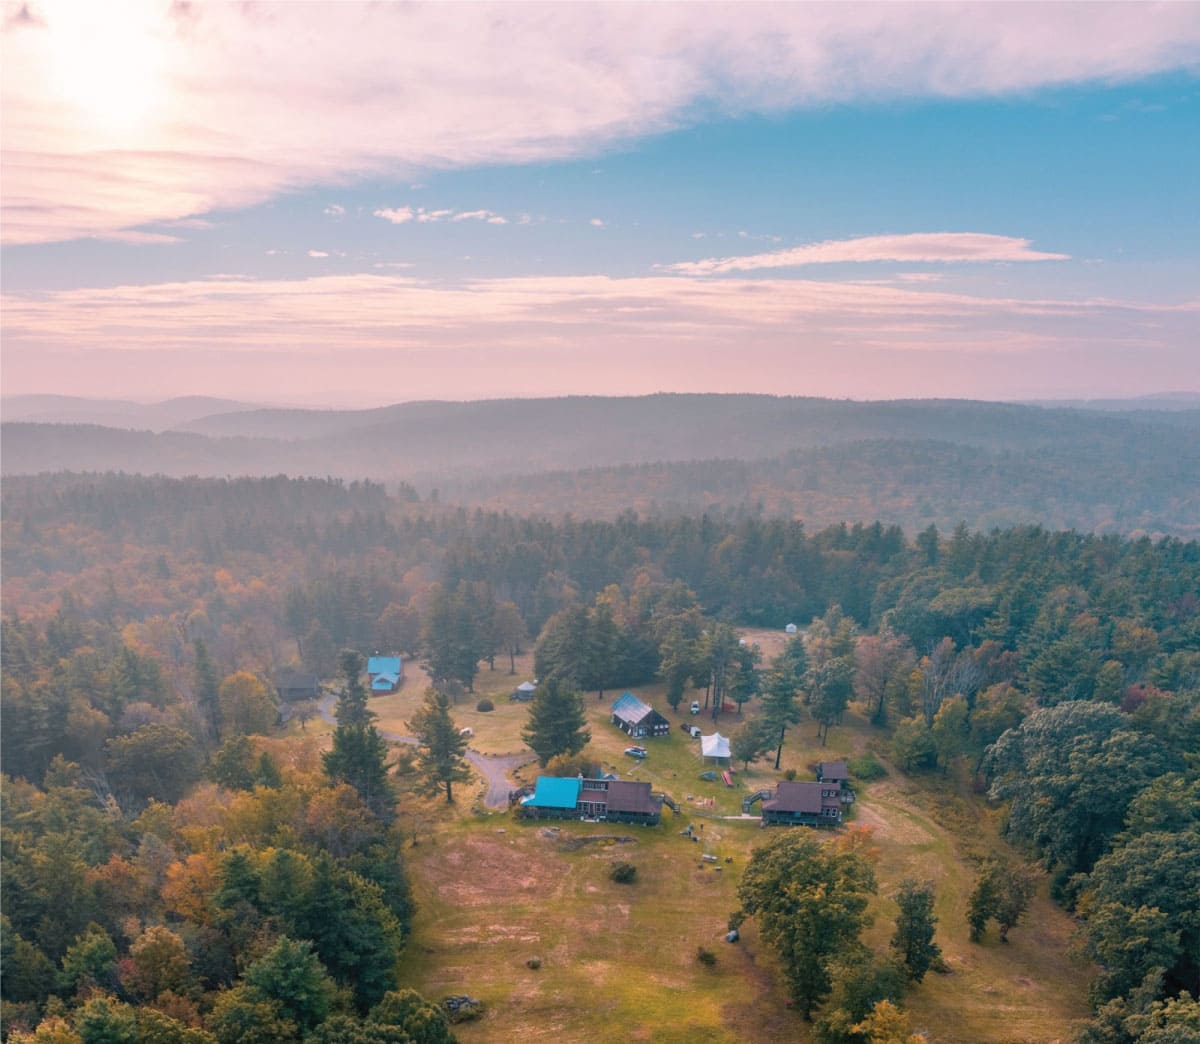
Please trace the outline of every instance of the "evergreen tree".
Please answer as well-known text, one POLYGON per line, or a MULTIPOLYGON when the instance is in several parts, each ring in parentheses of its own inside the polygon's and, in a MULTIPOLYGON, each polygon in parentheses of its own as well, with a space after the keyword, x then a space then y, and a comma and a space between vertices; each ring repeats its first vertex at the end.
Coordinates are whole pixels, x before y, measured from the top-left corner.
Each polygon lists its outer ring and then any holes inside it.
POLYGON ((911 879, 905 879, 901 884, 896 900, 899 906, 895 933, 890 944, 906 968, 908 976, 915 982, 920 983, 929 969, 940 956, 940 948, 933 940, 937 918, 933 915, 934 895, 932 885, 928 882, 922 885, 911 879))
POLYGON ((774 769, 779 770, 785 736, 788 726, 798 723, 803 712, 797 702, 798 685, 795 674, 781 656, 772 665, 762 699, 762 720, 766 723, 775 739, 776 745, 774 769))
POLYGON ((418 739, 419 747, 417 767, 427 793, 437 793, 444 788, 447 802, 453 802, 452 783, 469 781, 474 777, 464 758, 467 742, 457 729, 450 715, 448 696, 430 689, 426 692, 424 705, 408 724, 408 730, 418 739))
POLYGON ((395 816, 395 795, 388 777, 387 744, 373 724, 374 714, 367 707, 367 696, 362 683, 363 657, 355 651, 347 650, 341 654, 340 662, 345 678, 344 687, 335 712, 337 724, 333 734, 331 750, 323 754, 323 766, 332 783, 345 782, 354 787, 365 804, 383 822, 391 822, 395 816))
POLYGON ((581 695, 568 683, 552 675, 540 682, 530 708, 529 722, 522 733, 524 739, 538 756, 539 764, 544 767, 551 758, 561 754, 576 754, 589 742, 590 733, 586 726, 581 695))
POLYGON ((219 682, 217 670, 213 664, 206 645, 202 639, 197 638, 194 642, 194 694, 197 708, 203 727, 203 738, 206 748, 217 741, 222 731, 221 709, 219 699, 219 682))

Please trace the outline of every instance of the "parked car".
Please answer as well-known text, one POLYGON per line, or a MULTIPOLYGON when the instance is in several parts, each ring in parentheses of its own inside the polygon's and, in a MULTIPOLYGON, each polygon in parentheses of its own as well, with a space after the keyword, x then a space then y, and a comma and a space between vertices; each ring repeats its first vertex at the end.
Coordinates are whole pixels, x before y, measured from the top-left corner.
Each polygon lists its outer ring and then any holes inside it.
POLYGON ((648 752, 646 748, 639 746, 632 746, 625 749, 625 754, 638 759, 643 759, 647 757, 648 752))
POLYGON ((690 736, 691 736, 693 727, 690 723, 684 722, 679 722, 679 728, 690 736))
POLYGON ((689 735, 694 739, 700 738, 702 734, 701 729, 695 726, 690 726, 689 724, 688 729, 689 735))
POLYGON ((697 701, 692 701, 690 706, 690 710, 691 714, 695 715, 700 713, 700 703, 697 701))

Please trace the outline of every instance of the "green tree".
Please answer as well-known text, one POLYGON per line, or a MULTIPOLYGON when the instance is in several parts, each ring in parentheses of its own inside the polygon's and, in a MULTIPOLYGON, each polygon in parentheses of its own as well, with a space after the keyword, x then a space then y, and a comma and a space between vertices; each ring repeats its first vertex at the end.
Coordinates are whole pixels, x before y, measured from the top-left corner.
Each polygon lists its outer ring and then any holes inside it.
POLYGON ((515 675, 515 656, 521 653, 523 645, 528 639, 527 626, 516 604, 511 601, 500 602, 496 607, 493 626, 499 648, 510 657, 510 675, 515 675))
POLYGON ((466 738, 461 735, 450 715, 449 698, 430 688, 426 693, 424 703, 408 724, 409 732, 417 738, 419 746, 417 767, 426 793, 438 793, 444 789, 447 803, 453 802, 452 785, 456 782, 469 782, 474 776, 464 757, 467 746, 466 738))
POLYGON ((933 912, 934 902, 933 885, 929 883, 919 884, 910 878, 901 882, 896 899, 899 909, 896 922, 896 929, 890 944, 907 971, 908 977, 919 984, 929 969, 940 957, 940 947, 933 941, 937 919, 933 912))
POLYGON ((202 639, 198 638, 193 642, 194 656, 194 672, 193 689, 197 710, 202 724, 206 748, 219 741, 222 731, 221 709, 219 699, 219 679, 205 643, 202 639))
POLYGON ((392 1028, 402 1031, 413 1044, 456 1044, 457 1039, 451 1030, 445 1011, 441 1006, 427 1000, 411 988, 387 993, 369 1013, 366 1020, 369 1025, 392 1028))
POLYGON ((944 773, 948 773, 951 763, 965 751, 969 737, 969 717, 970 713, 966 699, 958 694, 943 701, 936 714, 929 731, 938 757, 941 761, 944 773))
POLYGON ((251 790, 254 784, 254 775, 250 764, 253 753, 253 746, 249 738, 243 734, 232 736, 223 743, 213 756, 208 769, 208 775, 213 781, 230 790, 251 790))
POLYGON ((551 758, 563 754, 573 755, 581 751, 590 739, 580 694, 567 682, 552 676, 540 681, 530 708, 529 721, 522 733, 524 740, 538 756, 539 764, 544 767, 551 758))
POLYGON ((139 1044, 138 1026, 134 1009, 110 996, 98 995, 87 1001, 75 1014, 74 1022, 75 1028, 84 1044, 139 1044))
POLYGON ((799 722, 803 712, 797 701, 798 689, 795 674, 782 665, 777 660, 768 675, 762 702, 762 712, 761 719, 772 736, 775 749, 774 769, 780 769, 782 749, 788 727, 799 722))
POLYGON ((858 850, 854 835, 825 844, 803 831, 784 832, 754 851, 738 889, 743 913, 757 918, 763 939, 774 949, 784 969, 790 996, 807 1020, 831 988, 831 968, 836 957, 854 949, 867 919, 868 898, 876 891, 875 877, 869 861, 858 850))
POLYGON ((275 724, 278 718, 278 709, 274 698, 262 681, 250 672, 240 671, 229 676, 221 683, 218 695, 223 734, 226 738, 237 735, 266 734, 275 724))
POLYGON ((762 718, 743 723, 730 738, 730 750, 732 762, 743 762, 744 769, 748 769, 750 763, 759 760, 773 749, 777 737, 774 728, 762 718))
POLYGON ((992 777, 991 798, 1010 801, 1007 831, 1013 837, 1032 844, 1066 875, 1089 871, 1117 832, 1133 797, 1155 778, 1178 767, 1178 761, 1155 738, 1129 728, 1125 714, 1110 705, 1086 701, 1072 701, 1033 712, 1018 727, 1003 734, 990 749, 984 767, 992 777))
POLYGON ((683 698, 689 681, 695 670, 695 644, 688 638, 682 623, 676 622, 668 629, 660 648, 659 676, 666 682, 666 701, 675 712, 683 698))
POLYGON ((872 959, 865 952, 856 959, 849 956, 833 967, 831 993, 814 1023, 813 1036, 816 1044, 868 1044, 870 1036, 858 1027, 881 1002, 900 1003, 904 996, 905 974, 901 967, 892 961, 872 959))
POLYGON ((117 983, 117 950, 112 938, 99 924, 91 923, 87 928, 68 948, 61 962, 61 969, 57 977, 57 988, 68 995, 93 989, 113 989, 117 983))
POLYGON ((1094 992, 1102 1001, 1129 992, 1156 966, 1165 973, 1167 987, 1171 992, 1195 984, 1200 974, 1200 831, 1194 825, 1175 832, 1151 831, 1134 836, 1099 859, 1087 879, 1079 909, 1086 914, 1085 932, 1090 953, 1103 970, 1094 992))
POLYGON ((830 728, 840 720, 846 709, 853 690, 854 667, 852 662, 845 657, 837 656, 813 665, 808 672, 807 685, 813 715, 818 722, 818 737, 823 746, 826 742, 830 728))
POLYGON ((300 1040, 300 1029, 294 1021, 284 1018, 282 1005, 277 1001, 263 998, 260 992, 245 985, 240 985, 219 994, 206 1021, 206 1026, 220 1044, 294 1044, 300 1040))
POLYGON ((139 804, 154 798, 170 804, 178 802, 190 786, 199 779, 202 769, 202 754, 191 734, 177 727, 153 721, 129 735, 111 739, 106 746, 108 776, 115 790, 139 804))
POLYGON ((341 654, 340 664, 346 681, 335 712, 337 725, 333 733, 331 750, 323 754, 323 763, 326 774, 334 783, 343 782, 352 785, 368 808, 383 822, 390 823, 395 817, 395 793, 388 777, 387 744, 373 723, 374 715, 367 707, 367 696, 361 680, 363 665, 362 654, 349 650, 341 654))
POLYGON ((1027 909, 1035 891, 1035 878, 1029 870, 1012 866, 1005 862, 993 859, 984 864, 968 901, 967 919, 970 926, 970 939, 979 942, 989 920, 994 918, 997 922, 1001 942, 1006 942, 1009 931, 1016 926, 1027 909))
POLYGON ((304 1029, 309 1029, 324 1020, 330 1011, 336 988, 307 940, 297 942, 283 935, 266 953, 247 968, 242 978, 248 997, 253 1000, 277 1004, 280 1017, 304 1029))

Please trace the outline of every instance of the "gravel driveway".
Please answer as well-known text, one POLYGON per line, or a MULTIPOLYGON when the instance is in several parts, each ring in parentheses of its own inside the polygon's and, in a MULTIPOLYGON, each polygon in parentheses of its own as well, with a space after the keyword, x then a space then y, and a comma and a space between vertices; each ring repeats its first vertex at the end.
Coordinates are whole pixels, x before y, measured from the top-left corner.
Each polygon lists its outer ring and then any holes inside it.
MULTIPOLYGON (((484 807, 491 809, 503 809, 508 807, 508 794, 519 786, 510 776, 511 772, 534 759, 533 752, 527 751, 506 755, 486 755, 468 747, 465 756, 467 761, 477 770, 487 783, 487 791, 483 800, 484 807)), ((330 724, 336 724, 333 708, 337 699, 337 695, 327 695, 318 704, 321 719, 330 724)), ((392 742, 416 745, 418 740, 414 737, 381 730, 380 735, 392 742)))

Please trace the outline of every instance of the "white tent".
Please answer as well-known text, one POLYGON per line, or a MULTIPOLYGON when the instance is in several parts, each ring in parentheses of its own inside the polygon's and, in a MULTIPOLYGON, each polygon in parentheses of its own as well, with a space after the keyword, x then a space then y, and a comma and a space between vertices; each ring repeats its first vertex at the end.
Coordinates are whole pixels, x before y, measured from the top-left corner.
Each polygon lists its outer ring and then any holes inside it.
POLYGON ((711 735, 701 737, 702 757, 707 757, 728 759, 730 755, 729 739, 718 732, 711 735))

